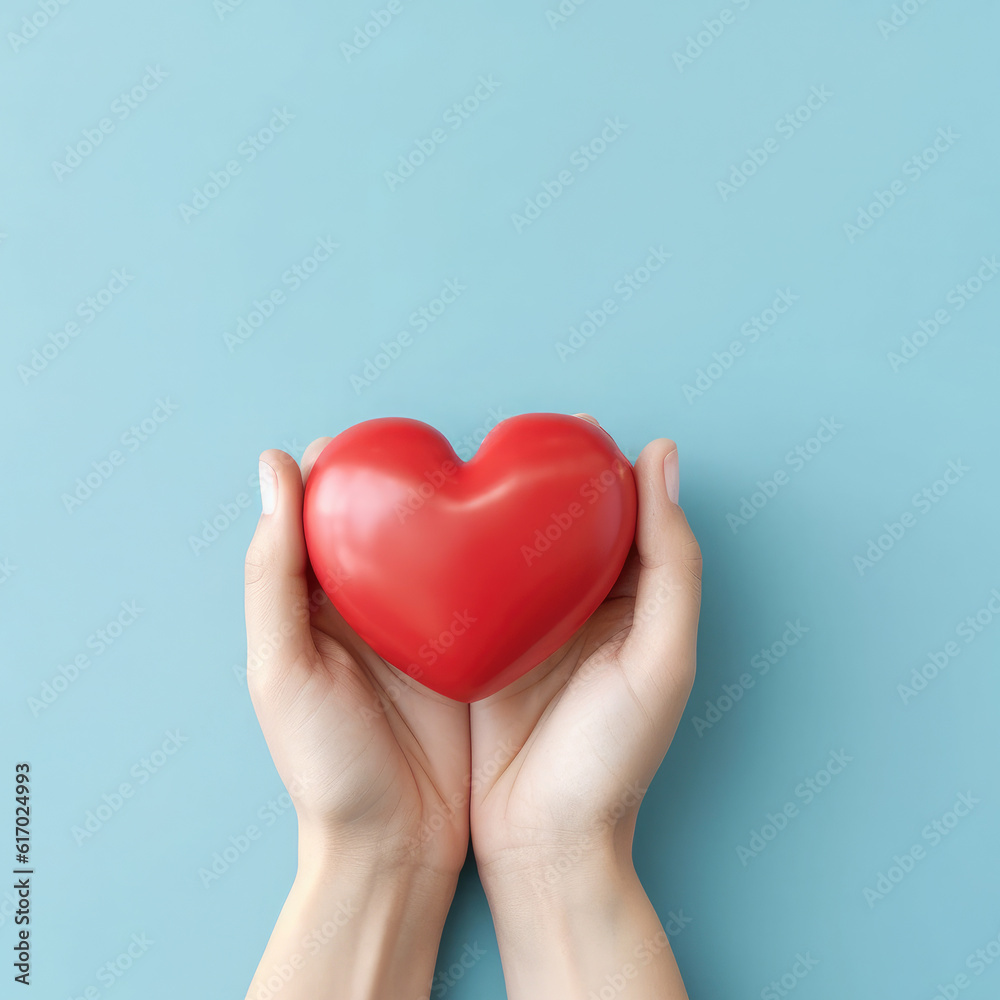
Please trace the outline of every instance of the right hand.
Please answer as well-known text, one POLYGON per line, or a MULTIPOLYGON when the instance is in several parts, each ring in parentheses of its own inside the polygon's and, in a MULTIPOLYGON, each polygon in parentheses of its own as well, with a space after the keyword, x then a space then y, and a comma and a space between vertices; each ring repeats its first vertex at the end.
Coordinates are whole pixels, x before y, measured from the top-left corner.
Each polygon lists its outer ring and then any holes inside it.
POLYGON ((260 461, 274 470, 276 493, 274 512, 262 513, 246 557, 245 588, 249 689, 256 714, 277 769, 295 805, 300 829, 300 863, 302 850, 384 866, 414 867, 455 878, 466 858, 469 838, 468 806, 470 762, 469 707, 432 692, 387 663, 355 634, 323 593, 309 567, 302 525, 303 487, 313 464, 330 438, 320 438, 305 449, 301 470, 292 457, 276 449, 263 452, 260 461))

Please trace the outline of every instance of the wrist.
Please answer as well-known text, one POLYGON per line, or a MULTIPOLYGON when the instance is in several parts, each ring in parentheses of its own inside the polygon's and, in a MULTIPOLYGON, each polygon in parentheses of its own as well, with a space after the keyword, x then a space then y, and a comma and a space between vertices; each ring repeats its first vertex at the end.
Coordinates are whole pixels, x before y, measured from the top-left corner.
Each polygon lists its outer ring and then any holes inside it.
POLYGON ((420 868, 400 866, 386 869, 341 860, 321 867, 300 865, 288 898, 300 915, 310 915, 313 924, 320 920, 328 935, 335 929, 351 927, 345 938, 358 936, 373 944, 380 942, 385 947, 384 964, 388 969, 391 957, 414 961, 418 953, 431 952, 430 969, 458 881, 420 868))
POLYGON ((493 917, 510 1000, 527 1000, 542 996, 555 1000, 604 996, 610 983, 616 994, 628 982, 631 996, 686 1000, 686 995, 664 928, 636 873, 630 857, 608 844, 597 850, 575 850, 570 846, 558 852, 521 852, 520 866, 512 854, 489 864, 483 882, 493 917))
POLYGON ((415 837, 399 840, 379 836, 369 831, 339 831, 300 820, 298 838, 298 878, 319 881, 353 875, 357 880, 376 884, 380 881, 390 880, 396 884, 405 882, 430 889, 437 886, 453 890, 464 863, 467 851, 459 859, 457 851, 446 854, 430 849, 438 845, 433 839, 425 843, 415 837))
POLYGON ((248 994, 248 1000, 262 1000, 281 988, 283 997, 293 1000, 348 996, 366 1000, 390 996, 417 998, 428 994, 445 921, 458 878, 420 866, 400 863, 384 865, 379 851, 362 852, 335 848, 325 839, 300 828, 299 866, 292 887, 248 994))
POLYGON ((368 922, 380 921, 406 932, 413 924, 439 938, 457 884, 458 871, 440 870, 429 865, 409 851, 400 851, 371 839, 364 845, 358 845, 308 826, 300 825, 298 859, 295 886, 302 895, 318 902, 342 903, 341 910, 348 909, 368 922))
POLYGON ((634 877, 632 857, 632 833, 635 825, 629 823, 626 828, 605 824, 573 833, 565 832, 555 836, 540 837, 534 834, 528 842, 518 846, 507 845, 497 851, 481 851, 474 837, 474 845, 480 877, 485 890, 496 895, 518 894, 555 902, 564 897, 587 892, 590 887, 608 883, 620 884, 634 877))
POLYGON ((519 913, 521 917, 542 922, 562 910, 572 910, 581 905, 592 907, 596 898, 619 899, 623 891, 641 890, 632 862, 630 848, 623 850, 609 840, 595 841, 589 838, 579 838, 562 844, 509 849, 500 855, 478 864, 481 881, 491 907, 499 908, 501 920, 507 909, 519 913))

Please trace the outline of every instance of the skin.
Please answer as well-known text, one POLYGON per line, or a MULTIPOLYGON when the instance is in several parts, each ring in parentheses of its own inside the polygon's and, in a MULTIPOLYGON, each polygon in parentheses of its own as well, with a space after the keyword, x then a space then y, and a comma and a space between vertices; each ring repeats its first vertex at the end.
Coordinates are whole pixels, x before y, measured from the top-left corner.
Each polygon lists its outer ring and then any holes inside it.
POLYGON ((659 919, 635 874, 630 850, 639 804, 671 741, 693 685, 702 557, 682 511, 668 496, 667 482, 676 483, 676 446, 666 438, 649 443, 635 464, 639 506, 636 540, 619 580, 592 618, 557 652, 506 689, 469 707, 433 693, 381 659, 351 631, 317 585, 308 567, 301 521, 302 486, 328 437, 311 443, 299 467, 286 453, 270 450, 260 456, 277 476, 277 506, 262 516, 246 559, 248 679, 253 704, 279 774, 294 801, 299 821, 299 871, 247 995, 256 999, 281 981, 281 1000, 357 1000, 428 997, 445 917, 471 840, 494 920, 509 998, 584 998, 613 982, 627 984, 627 1000, 678 1000, 687 996, 659 919))

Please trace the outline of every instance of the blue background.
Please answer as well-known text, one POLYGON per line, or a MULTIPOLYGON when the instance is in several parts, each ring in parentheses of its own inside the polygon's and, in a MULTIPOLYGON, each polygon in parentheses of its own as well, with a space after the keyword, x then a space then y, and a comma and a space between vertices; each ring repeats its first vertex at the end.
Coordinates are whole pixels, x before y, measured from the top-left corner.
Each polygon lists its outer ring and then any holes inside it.
MULTIPOLYGON (((947 297, 1000 248, 996 186, 997 4, 909 0, 898 30, 879 29, 892 4, 730 3, 731 21, 685 64, 676 59, 723 4, 588 0, 560 23, 546 18, 556 0, 517 0, 497 5, 409 1, 363 51, 345 51, 372 5, 267 2, 69 3, 24 44, 10 38, 39 7, 22 0, 4 6, 0 52, 0 282, 3 485, 0 532, 4 761, 30 760, 34 768, 35 976, 40 997, 135 997, 242 996, 293 876, 295 823, 272 765, 245 691, 242 560, 257 515, 256 455, 270 445, 299 455, 309 440, 377 415, 411 415, 438 426, 458 445, 497 417, 532 411, 592 412, 632 458, 654 436, 679 441, 683 503, 706 556, 697 684, 675 741, 639 814, 635 864, 662 918, 679 909, 692 920, 672 941, 691 996, 757 996, 807 952, 818 961, 795 997, 927 997, 965 971, 971 998, 1000 993, 1000 962, 976 976, 965 957, 1000 936, 1000 779, 997 772, 1000 623, 990 622, 967 644, 955 629, 1000 587, 996 517, 999 280, 957 308, 947 297), (144 610, 50 705, 31 705, 126 601, 144 610), (204 887, 197 873, 254 821, 265 833, 218 881, 204 887), (72 832, 124 780, 137 791, 97 833, 78 844, 72 832), (71 512, 62 497, 117 448, 127 461, 71 512), (451 278, 467 289, 424 333, 407 320, 451 278), (95 973, 143 932, 154 943, 109 991, 95 973), (448 138, 394 190, 384 175, 438 127, 448 138), (627 303, 613 289, 653 248, 672 256, 627 303), (173 729, 188 741, 142 786, 129 773, 173 729), (881 901, 863 894, 914 843, 927 853, 881 901), (280 281, 323 237, 340 246, 296 292, 280 281), (916 695, 897 688, 950 640, 961 653, 916 695), (90 324, 75 311, 120 269, 135 277, 90 324), (836 750, 854 758, 810 804, 796 791, 836 750), (799 813, 750 861, 737 852, 789 800, 799 813), (608 297, 620 310, 570 355, 556 349, 608 297), (225 338, 273 288, 289 294, 245 342, 225 338), (456 130, 443 117, 483 76, 500 85, 456 130), (922 833, 968 792, 980 802, 936 847, 922 833), (75 170, 52 165, 106 116, 115 126, 75 170), (151 66, 168 74, 124 120, 111 107, 151 66), (352 380, 403 329, 414 341, 368 386, 352 380), (764 676, 751 659, 781 638, 789 619, 809 629, 764 676), (798 300, 754 342, 740 330, 786 289, 798 300), (161 399, 177 408, 135 451, 120 441, 161 399), (513 219, 566 168, 574 180, 529 226, 513 219), (904 364, 889 357, 941 307, 949 321, 904 364), (241 169, 197 216, 180 210, 232 159, 241 169), (277 107, 295 117, 251 162, 240 144, 267 125, 277 107), (583 172, 570 158, 600 135, 608 118, 628 126, 583 172), (844 229, 896 179, 906 190, 863 231, 844 229), (744 525, 728 518, 780 469, 788 478, 744 525), (914 522, 870 567, 855 562, 906 511, 914 522), (777 128, 816 88, 831 94, 786 137, 777 128), (922 511, 913 498, 941 480, 950 462, 969 469, 922 511), (233 504, 239 515, 196 554, 190 539, 233 504), (800 464, 794 460, 826 418, 843 428, 800 464), (769 157, 730 191, 720 189, 754 149, 769 157), (59 351, 50 338, 76 318, 80 331, 59 351), (735 704, 724 698, 743 673, 756 681, 735 704), (958 138, 913 167, 941 131, 958 138), (708 371, 736 340, 745 352, 708 371)), ((505 996, 489 912, 471 863, 464 873, 438 958, 442 973, 476 942, 487 955, 446 991, 455 1000, 505 996)), ((4 949, 13 940, 8 897, 0 888, 4 949)))

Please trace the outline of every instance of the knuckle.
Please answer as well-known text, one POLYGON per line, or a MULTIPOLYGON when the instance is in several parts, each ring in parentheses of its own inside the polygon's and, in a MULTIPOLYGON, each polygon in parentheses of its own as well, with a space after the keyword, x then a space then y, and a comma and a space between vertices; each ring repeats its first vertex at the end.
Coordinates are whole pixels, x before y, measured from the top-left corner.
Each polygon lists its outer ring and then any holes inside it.
POLYGON ((253 539, 246 553, 244 569, 245 584, 248 590, 257 590, 267 577, 270 560, 267 552, 259 540, 253 539))
POLYGON ((289 635, 276 631, 263 639, 254 650, 248 653, 247 672, 247 684, 254 705, 274 705, 280 703, 292 677, 305 675, 316 667, 311 658, 302 651, 296 649, 289 635))
POLYGON ((282 693, 284 687, 282 670, 276 669, 276 663, 261 663, 252 669, 248 668, 247 679, 247 686, 251 701, 257 711, 268 708, 272 709, 281 704, 283 700, 282 693))
POLYGON ((700 593, 703 570, 703 556, 697 540, 692 535, 683 545, 681 553, 681 563, 690 584, 700 593))

